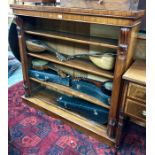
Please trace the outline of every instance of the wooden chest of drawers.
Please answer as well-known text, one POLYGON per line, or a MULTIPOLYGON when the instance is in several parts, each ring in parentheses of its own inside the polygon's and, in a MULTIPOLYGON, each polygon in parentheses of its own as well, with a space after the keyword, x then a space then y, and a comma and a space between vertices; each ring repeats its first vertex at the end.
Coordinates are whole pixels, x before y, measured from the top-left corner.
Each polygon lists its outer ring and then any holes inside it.
POLYGON ((120 141, 121 137, 122 129, 124 121, 125 116, 128 116, 130 119, 132 121, 139 125, 145 126, 146 122, 146 69, 146 65, 144 60, 138 60, 133 63, 133 64, 127 71, 123 76, 123 87, 121 101, 120 111, 119 116, 119 120, 117 134, 117 140, 116 144, 119 146, 120 141))
POLYGON ((142 123, 146 124, 145 123, 146 111, 146 86, 145 88, 146 83, 146 79, 145 73, 146 75, 145 66, 145 62, 141 60, 138 60, 133 63, 133 64, 123 76, 124 82, 124 87, 123 91, 124 93, 122 101, 121 110, 124 114, 129 116, 135 121, 139 124, 142 123), (138 120, 139 121, 141 122, 138 123, 138 120))
POLYGON ((145 123, 146 111, 146 90, 145 86, 140 85, 132 82, 128 82, 127 85, 128 88, 126 97, 125 97, 126 99, 124 105, 124 113, 131 117, 132 118, 137 119, 135 120, 141 121, 145 123))

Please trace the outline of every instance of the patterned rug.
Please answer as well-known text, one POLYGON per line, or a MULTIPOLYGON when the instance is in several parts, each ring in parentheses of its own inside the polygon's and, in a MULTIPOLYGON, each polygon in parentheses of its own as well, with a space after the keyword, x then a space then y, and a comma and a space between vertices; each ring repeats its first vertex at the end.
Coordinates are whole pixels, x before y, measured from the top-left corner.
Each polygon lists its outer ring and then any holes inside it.
MULTIPOLYGON (((114 149, 102 143, 95 139, 90 136, 86 135, 79 131, 65 124, 59 120, 48 116, 42 112, 35 109, 27 105, 22 101, 21 97, 24 93, 23 87, 23 83, 21 82, 9 88, 9 125, 11 136, 11 142, 9 146, 9 155, 114 155, 114 149)), ((145 129, 133 124, 129 124, 125 130, 123 135, 124 139, 122 146, 119 152, 120 155, 145 155, 146 151, 145 146, 146 146, 145 129)))

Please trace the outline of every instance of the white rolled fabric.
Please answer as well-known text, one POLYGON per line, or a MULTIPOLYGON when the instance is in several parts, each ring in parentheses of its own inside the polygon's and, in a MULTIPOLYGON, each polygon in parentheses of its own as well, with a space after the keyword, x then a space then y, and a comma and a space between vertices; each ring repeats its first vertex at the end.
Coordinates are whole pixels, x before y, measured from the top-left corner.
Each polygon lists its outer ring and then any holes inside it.
POLYGON ((115 56, 107 55, 101 57, 97 57, 91 56, 89 57, 92 62, 97 66, 103 69, 108 70, 112 70, 114 66, 115 60, 115 56))

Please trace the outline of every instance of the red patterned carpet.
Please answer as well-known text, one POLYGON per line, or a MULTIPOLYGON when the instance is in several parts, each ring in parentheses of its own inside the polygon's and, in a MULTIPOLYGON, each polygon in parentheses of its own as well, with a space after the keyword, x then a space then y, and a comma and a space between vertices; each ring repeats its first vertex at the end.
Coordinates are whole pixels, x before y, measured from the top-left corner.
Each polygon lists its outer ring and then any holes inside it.
MULTIPOLYGON (((24 93, 23 87, 23 83, 21 82, 14 86, 9 89, 9 125, 11 136, 11 145, 9 145, 9 155, 114 155, 114 149, 109 147, 93 138, 80 132, 58 120, 48 116, 40 111, 34 109, 27 105, 23 103, 21 97, 24 93)), ((141 127, 137 126, 133 124, 129 124, 129 125, 124 131, 124 141, 120 150, 119 154, 124 155, 145 155, 146 151, 145 146, 146 146, 145 129, 141 127)))

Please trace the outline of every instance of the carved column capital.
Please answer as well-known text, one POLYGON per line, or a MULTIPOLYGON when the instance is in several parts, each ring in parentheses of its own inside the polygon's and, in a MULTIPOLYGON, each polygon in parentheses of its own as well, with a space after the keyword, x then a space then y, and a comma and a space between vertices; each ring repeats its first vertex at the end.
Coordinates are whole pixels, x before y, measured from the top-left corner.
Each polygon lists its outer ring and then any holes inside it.
POLYGON ((22 21, 21 17, 17 16, 15 18, 16 22, 16 26, 18 35, 18 37, 21 37, 22 33, 22 25, 23 21, 22 21))
POLYGON ((120 55, 124 55, 127 54, 129 40, 130 28, 121 28, 120 36, 119 43, 119 50, 118 51, 120 55))

